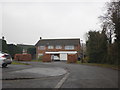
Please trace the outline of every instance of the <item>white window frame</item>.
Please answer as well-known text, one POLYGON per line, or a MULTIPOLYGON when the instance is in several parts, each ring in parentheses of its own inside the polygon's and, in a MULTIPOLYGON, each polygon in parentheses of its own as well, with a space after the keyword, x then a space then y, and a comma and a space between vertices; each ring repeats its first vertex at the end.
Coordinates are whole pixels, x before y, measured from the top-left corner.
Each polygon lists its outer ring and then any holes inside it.
POLYGON ((48 48, 49 49, 54 49, 54 46, 53 45, 49 45, 48 48))
POLYGON ((45 50, 45 46, 39 46, 38 49, 41 50, 45 50))
POLYGON ((62 46, 60 45, 56 45, 56 47, 54 48, 58 49, 62 49, 62 46))
POLYGON ((66 45, 65 48, 65 50, 74 50, 75 48, 75 46, 73 45, 66 45))

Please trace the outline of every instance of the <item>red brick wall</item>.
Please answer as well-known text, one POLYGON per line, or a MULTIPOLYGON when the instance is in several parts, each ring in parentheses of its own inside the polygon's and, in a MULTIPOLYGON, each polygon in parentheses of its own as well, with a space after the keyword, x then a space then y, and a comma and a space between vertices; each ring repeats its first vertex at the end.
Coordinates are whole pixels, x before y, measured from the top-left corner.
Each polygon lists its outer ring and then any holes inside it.
POLYGON ((14 59, 14 60, 21 61, 31 61, 32 59, 31 54, 15 54, 14 59))
POLYGON ((77 53, 78 51, 77 55, 80 56, 81 47, 79 43, 76 47, 77 47, 77 53))
MULTIPOLYGON (((67 58, 68 56, 68 58, 67 62, 70 63, 76 63, 78 58, 77 59, 77 54, 68 54, 67 58)), ((51 55, 49 54, 44 54, 42 58, 42 61, 45 62, 51 62, 52 60, 51 59, 51 55)))
POLYGON ((43 55, 43 62, 50 62, 51 60, 51 55, 47 54, 45 54, 46 50, 48 52, 52 51, 50 52, 54 51, 52 52, 63 51, 77 51, 78 53, 74 55, 75 54, 71 55, 73 54, 69 55, 68 56, 68 61, 66 62, 73 63, 77 62, 77 57, 80 56, 80 52, 81 48, 80 49, 80 44, 76 45, 74 50, 65 50, 63 45, 62 48, 63 49, 56 49, 54 45, 54 49, 48 49, 46 45, 45 50, 38 50, 38 47, 36 47, 36 57, 38 57, 38 53, 44 54, 43 55))
POLYGON ((70 63, 76 63, 77 61, 77 54, 68 54, 68 58, 67 62, 70 63))
POLYGON ((51 62, 51 55, 49 54, 45 54, 44 56, 43 54, 42 61, 45 62, 51 62))
MULTIPOLYGON (((63 45, 62 48, 63 49, 56 49, 54 45, 54 49, 48 49, 46 45, 46 47, 45 50, 38 50, 38 47, 36 47, 36 55, 38 58, 38 53, 43 53, 44 55, 47 50, 48 52, 51 51, 55 52, 56 51, 76 51, 80 52, 80 44, 79 44, 77 45, 76 45, 74 50, 65 50, 63 45)), ((78 55, 79 55, 79 54, 78 53, 78 55)))

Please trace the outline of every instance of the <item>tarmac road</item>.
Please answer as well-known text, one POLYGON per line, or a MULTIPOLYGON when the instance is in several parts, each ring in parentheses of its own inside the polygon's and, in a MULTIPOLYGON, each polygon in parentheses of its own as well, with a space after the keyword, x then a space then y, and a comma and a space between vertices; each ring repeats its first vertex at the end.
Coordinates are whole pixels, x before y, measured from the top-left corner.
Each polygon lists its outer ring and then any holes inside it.
POLYGON ((118 88, 118 71, 112 69, 100 67, 95 66, 91 66, 76 64, 68 64, 65 62, 54 62, 50 63, 36 62, 26 62, 30 64, 31 65, 9 65, 9 67, 7 68, 3 68, 2 73, 3 77, 2 84, 3 88, 118 88))

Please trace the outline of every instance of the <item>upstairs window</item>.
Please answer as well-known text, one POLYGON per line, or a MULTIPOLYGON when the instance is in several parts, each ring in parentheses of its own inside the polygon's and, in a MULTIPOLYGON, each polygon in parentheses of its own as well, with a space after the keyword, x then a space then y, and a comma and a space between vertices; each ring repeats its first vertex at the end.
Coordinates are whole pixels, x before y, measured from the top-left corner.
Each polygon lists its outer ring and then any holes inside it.
POLYGON ((45 50, 45 46, 39 46, 38 49, 41 50, 45 50))
POLYGON ((57 49, 62 49, 62 46, 61 45, 57 45, 56 48, 57 49))
POLYGON ((50 45, 49 44, 48 49, 54 49, 54 46, 50 45))
POLYGON ((65 48, 67 50, 74 50, 74 45, 66 45, 65 48))

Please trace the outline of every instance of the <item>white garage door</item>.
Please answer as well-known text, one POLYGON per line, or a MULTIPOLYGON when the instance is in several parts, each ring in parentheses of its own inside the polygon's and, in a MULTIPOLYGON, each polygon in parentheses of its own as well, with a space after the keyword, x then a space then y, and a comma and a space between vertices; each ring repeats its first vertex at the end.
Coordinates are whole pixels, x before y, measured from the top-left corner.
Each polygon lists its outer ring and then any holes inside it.
POLYGON ((60 60, 64 60, 67 61, 67 54, 60 54, 60 60))

